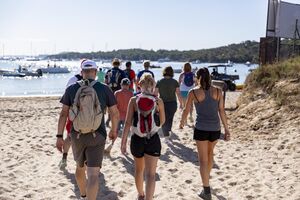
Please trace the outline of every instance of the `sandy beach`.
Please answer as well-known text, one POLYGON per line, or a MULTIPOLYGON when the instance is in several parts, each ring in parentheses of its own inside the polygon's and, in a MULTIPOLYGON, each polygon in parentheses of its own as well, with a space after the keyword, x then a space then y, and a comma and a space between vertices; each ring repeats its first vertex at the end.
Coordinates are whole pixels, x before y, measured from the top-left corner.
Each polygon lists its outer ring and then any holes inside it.
MULTIPOLYGON (((300 199, 300 162, 299 115, 288 115, 286 116, 296 116, 292 119, 286 117, 284 125, 278 126, 280 119, 273 120, 277 115, 272 115, 274 107, 270 106, 264 110, 258 110, 257 104, 244 106, 236 110, 236 102, 241 92, 228 92, 226 100, 226 105, 230 128, 232 133, 232 140, 228 142, 220 140, 215 150, 215 164, 212 172, 211 185, 213 192, 213 199, 300 199), (265 119, 273 119, 267 124, 261 124, 265 119), (254 127, 261 125, 258 130, 254 127)), ((60 108, 59 97, 24 97, 22 98, 0 98, 0 145, 1 149, 0 158, 0 199, 6 200, 25 199, 79 199, 79 193, 74 176, 75 164, 71 150, 68 157, 68 165, 63 172, 57 167, 62 155, 55 148, 57 124, 60 108)), ((201 181, 199 173, 199 166, 195 143, 192 138, 193 132, 192 126, 186 126, 182 131, 178 127, 182 110, 176 112, 171 139, 172 143, 167 145, 162 137, 162 155, 158 163, 155 199, 162 200, 192 200, 200 199, 197 195, 201 188, 201 181)), ((98 194, 98 199, 105 200, 112 200, 117 199, 132 200, 136 198, 136 192, 133 175, 134 171, 132 155, 123 156, 120 151, 120 138, 118 138, 110 155, 103 160, 103 167, 99 175, 100 181, 100 190, 98 194)), ((284 113, 284 109, 278 112, 284 113)))

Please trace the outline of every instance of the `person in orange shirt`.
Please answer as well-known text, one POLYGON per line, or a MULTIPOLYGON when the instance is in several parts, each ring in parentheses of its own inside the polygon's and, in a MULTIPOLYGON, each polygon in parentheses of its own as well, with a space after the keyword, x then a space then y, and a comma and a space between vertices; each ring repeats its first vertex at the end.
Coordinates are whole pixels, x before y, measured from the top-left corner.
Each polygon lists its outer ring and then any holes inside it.
POLYGON ((119 134, 120 134, 123 127, 124 127, 124 123, 126 116, 127 109, 130 99, 133 95, 133 93, 130 89, 130 85, 131 83, 129 79, 127 78, 125 78, 121 80, 121 89, 116 91, 114 95, 115 95, 117 102, 117 107, 119 111, 120 115, 120 119, 118 129, 119 134))

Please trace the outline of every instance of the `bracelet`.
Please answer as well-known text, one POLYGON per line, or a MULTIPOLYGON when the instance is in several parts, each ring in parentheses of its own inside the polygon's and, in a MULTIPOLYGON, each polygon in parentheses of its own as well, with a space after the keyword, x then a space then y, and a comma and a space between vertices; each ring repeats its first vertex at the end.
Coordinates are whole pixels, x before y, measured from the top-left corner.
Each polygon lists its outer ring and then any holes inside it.
POLYGON ((61 134, 57 134, 56 137, 59 138, 63 138, 63 135, 61 134))

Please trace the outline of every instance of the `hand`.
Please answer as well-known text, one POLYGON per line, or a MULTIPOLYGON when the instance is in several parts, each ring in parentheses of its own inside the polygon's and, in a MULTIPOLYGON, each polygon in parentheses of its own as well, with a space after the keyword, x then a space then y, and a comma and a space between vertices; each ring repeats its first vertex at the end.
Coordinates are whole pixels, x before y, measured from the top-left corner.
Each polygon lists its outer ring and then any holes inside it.
POLYGON ((127 153, 127 140, 123 141, 122 140, 121 149, 122 154, 126 155, 127 153))
POLYGON ((63 148, 64 142, 63 138, 57 138, 56 144, 56 148, 62 153, 63 152, 63 148))
POLYGON ((109 139, 113 141, 113 142, 117 139, 118 133, 117 135, 117 131, 110 130, 109 135, 109 139))
POLYGON ((230 139, 230 133, 228 129, 225 129, 225 135, 224 139, 225 141, 229 141, 230 139))

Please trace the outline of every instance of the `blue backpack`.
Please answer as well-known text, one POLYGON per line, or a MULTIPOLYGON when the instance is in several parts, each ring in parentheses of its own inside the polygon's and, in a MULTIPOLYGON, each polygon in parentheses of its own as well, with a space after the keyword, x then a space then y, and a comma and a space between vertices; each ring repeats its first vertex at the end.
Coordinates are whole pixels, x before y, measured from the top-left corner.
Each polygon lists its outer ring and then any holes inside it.
POLYGON ((118 87, 120 84, 120 80, 121 82, 120 78, 121 74, 119 69, 114 69, 114 68, 108 73, 110 73, 109 80, 108 86, 109 85, 111 87, 118 87))
POLYGON ((193 86, 194 84, 194 73, 192 72, 187 72, 189 73, 185 73, 184 76, 184 84, 189 87, 193 86))

